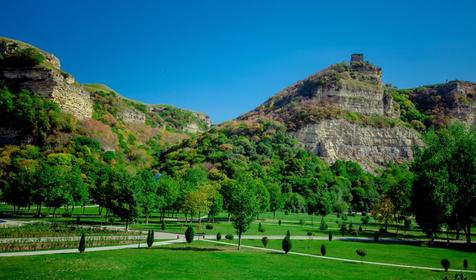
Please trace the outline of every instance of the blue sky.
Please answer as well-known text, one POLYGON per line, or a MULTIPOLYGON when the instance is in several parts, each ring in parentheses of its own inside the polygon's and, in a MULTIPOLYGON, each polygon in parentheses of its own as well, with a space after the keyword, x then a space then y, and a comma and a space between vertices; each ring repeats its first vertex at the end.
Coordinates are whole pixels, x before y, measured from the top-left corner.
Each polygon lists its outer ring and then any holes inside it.
POLYGON ((143 102, 169 104, 206 113, 216 123, 231 119, 254 108, 281 89, 333 63, 348 60, 351 53, 363 52, 368 60, 382 67, 384 81, 400 87, 410 87, 456 79, 476 81, 476 4, 471 1, 285 1, 181 1, 73 1, 4 1, 0 21, 0 35, 25 41, 53 53, 61 59, 63 69, 71 73, 82 83, 104 83, 126 96, 143 102))

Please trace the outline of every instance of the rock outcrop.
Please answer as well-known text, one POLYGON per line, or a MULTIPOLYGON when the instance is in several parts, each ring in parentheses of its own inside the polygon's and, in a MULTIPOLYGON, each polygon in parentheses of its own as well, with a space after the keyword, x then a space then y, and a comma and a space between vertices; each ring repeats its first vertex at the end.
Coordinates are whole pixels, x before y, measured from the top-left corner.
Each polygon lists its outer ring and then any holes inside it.
POLYGON ((68 112, 80 119, 92 118, 93 105, 88 93, 79 86, 71 75, 60 70, 60 60, 53 55, 35 48, 27 44, 12 40, 0 38, 0 56, 4 58, 15 57, 21 63, 13 64, 7 64, 0 66, 0 80, 4 80, 10 88, 17 90, 25 89, 38 94, 46 98, 50 98, 56 102, 64 112, 68 112), (32 60, 35 56, 35 52, 42 56, 42 61, 32 64, 20 56, 27 52, 31 57, 27 57, 32 60))
POLYGON ((414 155, 413 147, 423 145, 418 133, 405 127, 387 127, 381 128, 350 123, 342 119, 335 119, 331 120, 325 120, 318 123, 306 125, 298 130, 294 134, 300 141, 305 149, 318 155, 327 162, 332 163, 339 159, 351 160, 359 163, 367 169, 372 170, 391 162, 401 163, 412 159, 414 155))
POLYGON ((453 120, 457 120, 470 126, 476 124, 476 83, 456 80, 443 84, 424 86, 410 90, 409 95, 411 100, 420 111, 431 117, 429 121, 431 125, 439 126, 444 125, 453 120))
POLYGON ((146 115, 143 113, 138 111, 138 110, 127 108, 128 109, 124 109, 121 113, 121 117, 125 123, 145 123, 146 119, 146 115))
POLYGON ((290 133, 296 136, 305 149, 314 153, 331 164, 337 160, 352 160, 359 163, 368 170, 374 170, 390 162, 401 162, 413 160, 413 148, 423 145, 417 132, 400 121, 398 106, 394 106, 394 102, 391 93, 384 88, 381 79, 381 69, 363 60, 363 55, 353 57, 351 63, 342 63, 334 65, 295 84, 285 89, 270 99, 253 111, 244 115, 239 119, 248 119, 264 117, 279 121, 286 125, 290 133))

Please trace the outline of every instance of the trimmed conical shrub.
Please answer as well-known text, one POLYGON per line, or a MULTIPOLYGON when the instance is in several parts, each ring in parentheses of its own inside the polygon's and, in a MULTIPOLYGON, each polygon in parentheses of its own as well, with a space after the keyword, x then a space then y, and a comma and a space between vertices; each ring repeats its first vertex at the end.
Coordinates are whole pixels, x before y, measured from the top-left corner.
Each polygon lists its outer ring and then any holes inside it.
POLYGON ((288 231, 282 242, 282 248, 286 255, 292 248, 292 245, 290 237, 290 234, 289 229, 288 231))
POLYGON ((153 230, 149 230, 147 238, 147 244, 149 248, 153 245, 154 241, 154 232, 153 230))
POLYGON ((83 253, 84 252, 86 248, 85 235, 86 234, 82 233, 80 240, 78 249, 80 253, 83 253))
POLYGON ((194 237, 194 231, 193 227, 189 225, 185 233, 185 237, 187 242, 190 243, 193 241, 194 237))

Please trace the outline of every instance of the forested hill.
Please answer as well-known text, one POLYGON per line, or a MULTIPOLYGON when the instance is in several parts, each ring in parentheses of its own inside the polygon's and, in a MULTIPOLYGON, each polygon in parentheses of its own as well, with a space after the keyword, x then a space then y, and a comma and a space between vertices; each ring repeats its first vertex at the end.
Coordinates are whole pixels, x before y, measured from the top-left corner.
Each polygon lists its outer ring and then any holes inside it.
POLYGON ((476 84, 470 82, 454 81, 439 85, 424 86, 413 89, 398 89, 382 82, 382 69, 364 60, 361 54, 352 55, 351 61, 332 65, 284 89, 253 110, 238 118, 242 120, 264 118, 281 122, 300 142, 304 148, 331 164, 337 160, 350 160, 360 163, 366 170, 375 170, 383 167, 390 162, 402 163, 414 159, 414 148, 422 145, 420 134, 430 128, 438 128, 446 125, 455 120, 471 125, 475 123, 476 111, 476 84))
POLYGON ((98 143, 100 151, 113 153, 117 160, 135 169, 149 167, 155 163, 155 155, 163 149, 184 139, 197 132, 207 130, 211 123, 206 115, 181 109, 167 105, 150 105, 124 98, 109 87, 99 84, 81 84, 75 81, 72 75, 61 70, 59 59, 44 51, 22 42, 0 37, 0 88, 1 94, 0 110, 2 117, 0 121, 0 146, 30 144, 47 153, 67 150, 75 139, 87 139, 98 143))

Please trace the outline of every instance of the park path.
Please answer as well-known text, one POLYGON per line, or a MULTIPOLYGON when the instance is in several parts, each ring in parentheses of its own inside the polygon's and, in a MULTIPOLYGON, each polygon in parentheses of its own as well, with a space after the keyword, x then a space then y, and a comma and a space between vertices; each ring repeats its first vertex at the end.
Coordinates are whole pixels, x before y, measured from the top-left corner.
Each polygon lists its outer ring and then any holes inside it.
MULTIPOLYGON (((39 251, 32 251, 16 252, 12 252, 0 253, 0 257, 8 257, 25 256, 44 255, 57 254, 74 253, 78 253, 78 248, 72 249, 49 250, 39 251)), ((127 245, 107 246, 86 248, 84 252, 108 251, 113 250, 127 249, 136 248, 144 248, 148 246, 145 242, 140 244, 131 244, 127 245)), ((185 239, 177 239, 173 240, 169 240, 156 242, 151 247, 155 247, 185 242, 185 239)))
MULTIPOLYGON (((353 263, 359 263, 373 265, 381 266, 402 268, 413 269, 417 269, 433 271, 445 271, 441 268, 430 267, 424 266, 419 266, 399 264, 378 262, 365 261, 361 261, 353 259, 340 258, 334 257, 330 257, 305 253, 293 252, 292 251, 287 254, 316 258, 330 260, 342 262, 353 263)), ((258 247, 245 245, 241 245, 241 247, 246 248, 257 250, 265 251, 284 254, 282 250, 271 249, 267 248, 258 247)), ((223 242, 211 240, 205 240, 203 241, 213 243, 231 246, 238 246, 238 244, 232 243, 223 242)), ((466 270, 450 269, 447 271, 455 272, 459 272, 470 273, 474 274, 476 271, 466 270)))

